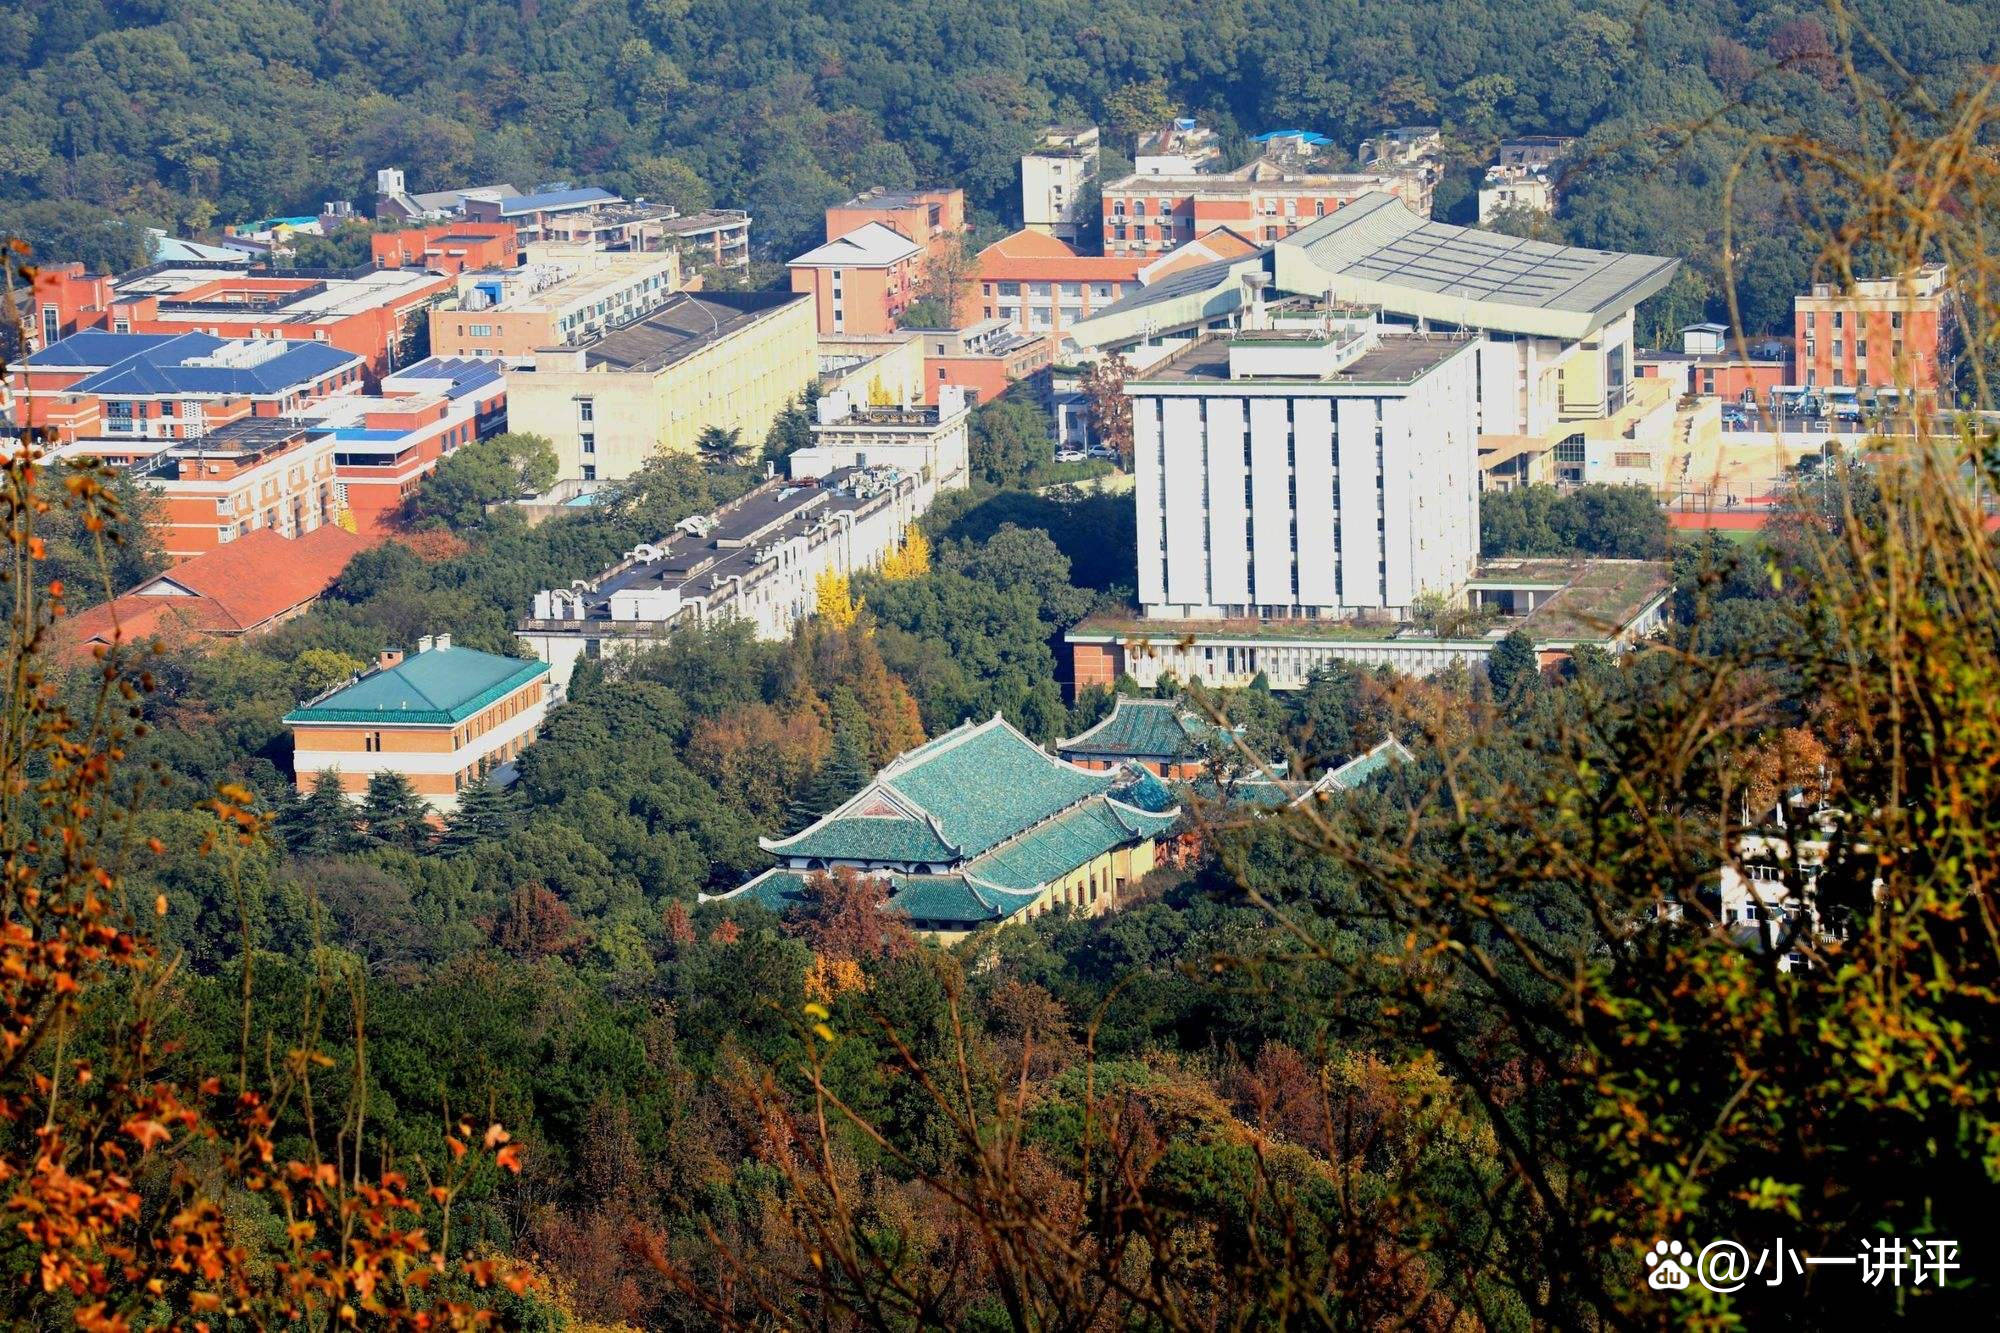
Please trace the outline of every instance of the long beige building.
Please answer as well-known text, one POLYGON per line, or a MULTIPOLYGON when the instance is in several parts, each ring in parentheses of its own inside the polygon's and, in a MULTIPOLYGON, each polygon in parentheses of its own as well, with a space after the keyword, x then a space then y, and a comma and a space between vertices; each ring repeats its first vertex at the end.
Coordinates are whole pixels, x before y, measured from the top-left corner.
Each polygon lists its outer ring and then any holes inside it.
POLYGON ((509 370, 507 384, 510 429, 545 436, 555 445, 562 480, 601 481, 628 477, 659 453, 694 453, 699 435, 711 425, 740 432, 740 448, 756 450, 776 418, 819 374, 812 296, 789 293, 678 293, 649 315, 580 346, 541 349, 531 368, 509 370))
POLYGON ((680 255, 672 250, 655 253, 608 253, 581 246, 556 244, 531 247, 527 264, 513 268, 472 270, 459 275, 454 307, 434 309, 430 315, 432 354, 453 357, 498 357, 524 361, 546 346, 579 346, 663 306, 682 285, 680 255))

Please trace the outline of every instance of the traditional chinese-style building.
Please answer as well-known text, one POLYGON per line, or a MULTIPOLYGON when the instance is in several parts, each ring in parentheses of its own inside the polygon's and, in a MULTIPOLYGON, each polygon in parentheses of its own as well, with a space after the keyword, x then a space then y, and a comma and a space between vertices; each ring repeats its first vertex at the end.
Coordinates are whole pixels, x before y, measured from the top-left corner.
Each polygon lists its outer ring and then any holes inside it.
POLYGON ((724 898, 749 897, 780 913, 811 896, 810 877, 845 866, 889 883, 888 909, 906 914, 914 928, 948 942, 989 923, 1029 919, 1062 905, 1082 915, 1109 912, 1157 862, 1159 840, 1180 817, 1161 783, 1134 768, 1094 772, 1049 754, 997 715, 982 724, 969 722, 896 758, 854 797, 792 837, 760 841, 780 862, 724 898))

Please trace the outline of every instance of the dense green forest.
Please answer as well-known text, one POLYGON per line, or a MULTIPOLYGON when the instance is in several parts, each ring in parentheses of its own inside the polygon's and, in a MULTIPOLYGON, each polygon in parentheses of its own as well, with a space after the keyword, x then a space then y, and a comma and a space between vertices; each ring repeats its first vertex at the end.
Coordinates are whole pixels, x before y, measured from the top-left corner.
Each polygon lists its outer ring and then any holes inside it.
POLYGON ((2000 47, 1989 13, 1976 4, 1874 0, 1836 12, 1815 5, 1649 4, 1636 0, 1458 0, 1444 7, 1412 0, 1090 2, 1051 0, 735 4, 724 0, 521 0, 520 4, 307 0, 24 0, 0 16, 0 229, 29 234, 48 257, 117 265, 135 258, 138 221, 186 230, 372 197, 375 168, 402 166, 414 190, 483 182, 589 181, 689 208, 716 203, 750 209, 759 253, 782 259, 815 238, 825 204, 869 184, 958 183, 988 221, 1018 217, 1017 153, 1051 119, 1096 118, 1125 152, 1133 129, 1173 109, 1207 117, 1241 153, 1246 136, 1277 125, 1317 128, 1348 149, 1385 124, 1444 124, 1455 162, 1439 191, 1440 214, 1465 219, 1478 169, 1504 133, 1583 134, 1582 167, 1558 225, 1579 243, 1689 257, 1689 275, 1648 310, 1660 327, 1727 310, 1720 296, 1723 185, 1740 157, 1736 268, 1745 317, 1753 329, 1781 328, 1815 254, 1756 151, 1761 137, 1797 132, 1857 144, 1881 125, 1855 107, 1837 57, 1893 81, 1914 70, 1941 102, 2000 47))

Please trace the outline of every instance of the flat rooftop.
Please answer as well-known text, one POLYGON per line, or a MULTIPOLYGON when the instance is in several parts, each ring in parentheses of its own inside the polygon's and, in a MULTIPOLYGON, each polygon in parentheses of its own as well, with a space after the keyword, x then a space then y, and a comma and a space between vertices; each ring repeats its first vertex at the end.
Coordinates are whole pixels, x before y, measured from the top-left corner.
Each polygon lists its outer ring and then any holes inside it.
MULTIPOLYGON (((1382 333, 1376 336, 1375 345, 1333 374, 1322 377, 1262 376, 1234 381, 1230 379, 1230 350, 1232 342, 1243 339, 1245 334, 1215 333, 1204 336, 1156 367, 1131 378, 1133 384, 1210 382, 1235 383, 1284 382, 1339 384, 1410 384, 1466 347, 1473 340, 1469 334, 1382 333)), ((1267 335, 1250 334, 1251 339, 1275 343, 1319 341, 1278 332, 1267 335)))
MULTIPOLYGON (((1464 643, 1492 642, 1515 628, 1525 629, 1539 644, 1607 641, 1635 620, 1671 589, 1671 567, 1665 561, 1574 559, 1499 559, 1480 562, 1466 590, 1526 590, 1551 595, 1525 616, 1504 619, 1485 636, 1453 641, 1464 643)), ((1092 615, 1064 635, 1069 641, 1126 640, 1217 642, 1435 642, 1398 624, 1376 621, 1179 619, 1146 618, 1135 613, 1092 615)))
POLYGON ((1561 589, 1527 615, 1524 627, 1540 642, 1587 641, 1608 638, 1630 623, 1672 587, 1671 565, 1663 561, 1592 559, 1502 559, 1482 561, 1468 589, 1501 589, 1558 585, 1561 589))
POLYGON ((665 305, 638 321, 607 334, 584 347, 587 366, 637 373, 657 372, 789 305, 813 300, 809 293, 679 293, 670 297, 665 305))

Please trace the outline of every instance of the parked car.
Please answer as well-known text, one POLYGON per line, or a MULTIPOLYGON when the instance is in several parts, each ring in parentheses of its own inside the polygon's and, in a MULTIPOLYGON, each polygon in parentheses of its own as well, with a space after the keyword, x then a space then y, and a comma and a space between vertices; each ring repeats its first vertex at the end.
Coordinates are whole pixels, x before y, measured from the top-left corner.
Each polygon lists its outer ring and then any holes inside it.
POLYGON ((1054 455, 1054 461, 1060 463, 1072 463, 1085 461, 1087 457, 1086 452, 1073 449, 1058 450, 1054 455))

